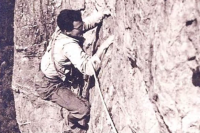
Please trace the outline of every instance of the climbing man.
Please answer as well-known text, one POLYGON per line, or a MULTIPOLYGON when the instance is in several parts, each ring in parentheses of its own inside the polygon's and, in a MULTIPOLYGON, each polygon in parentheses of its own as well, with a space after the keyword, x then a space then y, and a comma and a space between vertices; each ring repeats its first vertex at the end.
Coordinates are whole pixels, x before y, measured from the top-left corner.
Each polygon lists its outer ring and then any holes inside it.
POLYGON ((90 106, 89 101, 85 99, 80 97, 73 93, 70 89, 71 87, 78 86, 79 88, 83 87, 82 81, 86 74, 88 76, 93 76, 93 69, 97 70, 101 61, 102 55, 107 48, 112 44, 114 37, 112 36, 108 37, 100 46, 97 51, 92 57, 88 55, 84 52, 82 48, 83 39, 83 33, 93 28, 99 24, 108 15, 108 12, 101 11, 96 13, 82 21, 81 12, 76 10, 62 10, 57 18, 57 24, 58 26, 53 34, 49 44, 45 53, 41 61, 41 71, 42 71, 36 79, 36 89, 39 95, 42 99, 51 101, 68 110, 69 113, 66 125, 71 128, 64 131, 70 133, 79 133, 86 132, 88 127, 87 120, 90 114, 90 106))

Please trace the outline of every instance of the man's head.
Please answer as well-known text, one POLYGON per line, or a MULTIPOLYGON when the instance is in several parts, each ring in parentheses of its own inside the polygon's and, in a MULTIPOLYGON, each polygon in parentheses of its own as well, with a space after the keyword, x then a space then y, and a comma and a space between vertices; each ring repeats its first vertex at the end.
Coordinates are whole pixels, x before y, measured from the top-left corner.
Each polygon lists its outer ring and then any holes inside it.
POLYGON ((83 31, 83 24, 82 20, 81 13, 80 11, 73 10, 69 10, 65 9, 67 10, 62 10, 58 16, 57 19, 57 24, 61 31, 72 37, 82 37, 83 31))

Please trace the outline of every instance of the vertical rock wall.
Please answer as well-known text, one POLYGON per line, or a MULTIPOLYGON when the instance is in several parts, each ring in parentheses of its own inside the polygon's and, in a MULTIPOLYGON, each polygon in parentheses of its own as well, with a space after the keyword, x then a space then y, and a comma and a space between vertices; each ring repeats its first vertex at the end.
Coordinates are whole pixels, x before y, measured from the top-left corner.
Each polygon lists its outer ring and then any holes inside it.
MULTIPOLYGON (((149 1, 129 0, 101 0, 97 1, 93 0, 78 1, 62 0, 16 0, 15 9, 15 56, 13 82, 13 88, 15 91, 15 101, 17 113, 17 118, 21 132, 61 132, 63 120, 61 108, 54 104, 42 100, 38 97, 34 87, 34 76, 39 70, 38 65, 49 38, 56 26, 55 19, 60 10, 65 8, 74 9, 83 9, 83 18, 94 10, 105 7, 109 8, 113 15, 103 21, 102 26, 89 32, 85 35, 87 44, 94 45, 95 40, 97 39, 97 45, 101 44, 106 36, 114 33, 115 37, 114 44, 109 48, 102 62, 102 68, 98 75, 104 98, 118 132, 156 133, 199 133, 200 121, 199 115, 200 111, 200 95, 198 73, 195 67, 199 66, 199 55, 200 50, 199 43, 200 39, 199 36, 200 2, 197 0, 187 0, 183 1, 179 0, 153 0, 149 1), (95 38, 94 34, 98 35, 99 38, 95 38)), ((90 101, 92 105, 89 133, 96 132, 113 132, 102 105, 97 88, 90 89, 90 101)), ((87 52, 94 51, 93 47, 90 47, 87 52)))

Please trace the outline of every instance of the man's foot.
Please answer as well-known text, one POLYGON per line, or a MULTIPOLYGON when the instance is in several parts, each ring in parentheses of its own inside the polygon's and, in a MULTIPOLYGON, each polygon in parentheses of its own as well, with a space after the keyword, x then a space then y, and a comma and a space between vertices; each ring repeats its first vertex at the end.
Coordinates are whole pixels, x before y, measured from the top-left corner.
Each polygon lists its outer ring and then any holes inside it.
POLYGON ((89 129, 89 125, 87 124, 83 126, 83 125, 78 124, 74 126, 76 126, 76 127, 84 130, 88 130, 89 129))
POLYGON ((74 123, 68 122, 67 126, 66 124, 65 127, 64 132, 62 133, 86 133, 89 127, 87 123, 85 126, 83 126, 78 123, 74 123))

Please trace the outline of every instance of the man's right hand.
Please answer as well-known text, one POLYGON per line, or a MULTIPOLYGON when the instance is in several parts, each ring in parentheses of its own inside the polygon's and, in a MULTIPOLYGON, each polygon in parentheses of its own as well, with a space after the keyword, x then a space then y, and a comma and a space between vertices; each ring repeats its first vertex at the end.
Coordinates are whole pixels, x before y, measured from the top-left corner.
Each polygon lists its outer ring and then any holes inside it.
POLYGON ((114 39, 114 35, 109 36, 105 41, 104 41, 100 47, 104 50, 106 49, 113 43, 114 39))
POLYGON ((101 57, 105 50, 113 43, 114 39, 114 35, 112 35, 106 39, 100 46, 97 51, 95 55, 98 57, 99 57, 100 60, 103 58, 101 57))

